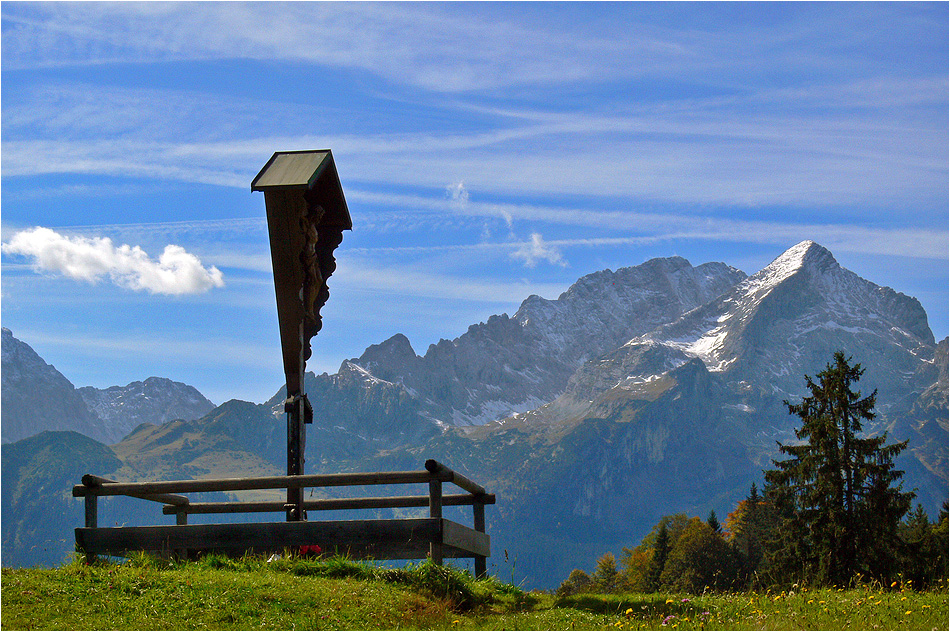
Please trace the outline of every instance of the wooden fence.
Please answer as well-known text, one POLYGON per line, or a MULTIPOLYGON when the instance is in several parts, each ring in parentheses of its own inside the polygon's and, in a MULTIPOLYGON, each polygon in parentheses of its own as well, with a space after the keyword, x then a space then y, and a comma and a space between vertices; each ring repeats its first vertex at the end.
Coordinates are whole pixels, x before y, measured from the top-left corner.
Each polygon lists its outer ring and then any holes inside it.
POLYGON ((485 531, 485 504, 495 504, 495 496, 476 483, 434 460, 427 460, 423 471, 330 474, 122 483, 87 474, 73 490, 73 497, 85 497, 85 527, 75 529, 78 549, 93 558, 96 554, 121 555, 130 551, 147 551, 184 556, 213 551, 238 555, 248 552, 262 553, 317 544, 325 551, 372 559, 417 559, 429 556, 438 565, 446 558, 473 558, 477 577, 486 574, 486 559, 490 554, 490 537, 485 531), (428 483, 429 495, 371 497, 310 500, 303 503, 304 511, 429 507, 429 518, 206 524, 188 525, 188 514, 219 514, 287 511, 286 503, 278 501, 244 502, 191 502, 183 493, 289 489, 367 485, 391 485, 428 483), (163 503, 163 514, 176 516, 176 525, 134 527, 98 527, 98 497, 120 495, 163 503), (467 527, 442 517, 443 506, 473 506, 473 528, 467 527), (468 493, 443 495, 442 483, 452 483, 468 493))

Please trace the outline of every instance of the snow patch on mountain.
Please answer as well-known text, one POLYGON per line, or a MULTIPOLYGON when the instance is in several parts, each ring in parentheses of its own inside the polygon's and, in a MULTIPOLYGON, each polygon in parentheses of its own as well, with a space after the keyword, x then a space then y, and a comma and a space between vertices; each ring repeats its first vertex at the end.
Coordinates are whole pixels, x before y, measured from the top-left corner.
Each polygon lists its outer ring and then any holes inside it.
POLYGON ((587 361, 615 349, 627 341, 673 319, 730 290, 746 274, 722 263, 709 263, 696 267, 680 257, 650 260, 638 266, 597 272, 584 276, 553 301, 534 295, 528 297, 513 316, 493 314, 487 321, 470 326, 461 337, 432 344, 422 357, 415 354, 407 338, 400 334, 367 349, 361 357, 345 362, 340 373, 360 369, 367 388, 372 386, 371 377, 384 381, 375 385, 398 384, 419 404, 421 423, 457 426, 479 425, 539 406, 562 394, 572 374, 587 361))
POLYGON ((540 407, 547 401, 537 397, 529 397, 516 404, 506 400, 487 400, 480 403, 481 407, 478 413, 473 413, 465 411, 453 411, 452 426, 479 426, 497 420, 525 413, 540 407))

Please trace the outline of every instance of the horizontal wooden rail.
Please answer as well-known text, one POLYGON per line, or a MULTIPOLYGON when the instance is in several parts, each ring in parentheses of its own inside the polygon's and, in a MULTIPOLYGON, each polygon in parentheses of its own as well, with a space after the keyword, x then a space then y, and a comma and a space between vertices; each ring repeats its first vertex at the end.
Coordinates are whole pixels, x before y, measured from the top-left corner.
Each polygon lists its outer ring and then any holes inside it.
MULTIPOLYGON (((324 499, 303 502, 304 510, 339 510, 429 507, 430 497, 426 496, 409 496, 331 499, 324 499)), ((186 508, 170 505, 163 507, 163 514, 173 515, 183 511, 189 514, 212 514, 233 513, 278 512, 285 511, 287 505, 282 501, 261 501, 251 502, 190 503, 186 508)), ((495 504, 496 498, 494 494, 462 494, 442 496, 442 504, 446 506, 458 506, 473 505, 477 503, 488 504, 495 504)))
POLYGON ((435 460, 430 459, 425 462, 425 469, 444 482, 450 482, 473 494, 486 494, 486 490, 481 486, 462 475, 456 472, 435 460))
POLYGON ((93 487, 78 485, 73 487, 72 494, 75 498, 92 494, 102 496, 117 495, 140 496, 144 495, 151 496, 162 493, 216 492, 249 490, 344 486, 425 483, 431 480, 432 476, 429 472, 410 471, 406 472, 360 473, 240 478, 208 479, 152 482, 124 483, 109 482, 93 487))
MULTIPOLYGON (((188 505, 190 501, 187 497, 164 493, 126 493, 125 495, 147 500, 163 503, 174 506, 183 506, 188 505)), ((85 496, 87 492, 83 494, 77 494, 75 489, 100 489, 105 485, 120 485, 116 481, 96 476, 90 474, 86 474, 81 478, 83 485, 74 487, 73 496, 85 496)))

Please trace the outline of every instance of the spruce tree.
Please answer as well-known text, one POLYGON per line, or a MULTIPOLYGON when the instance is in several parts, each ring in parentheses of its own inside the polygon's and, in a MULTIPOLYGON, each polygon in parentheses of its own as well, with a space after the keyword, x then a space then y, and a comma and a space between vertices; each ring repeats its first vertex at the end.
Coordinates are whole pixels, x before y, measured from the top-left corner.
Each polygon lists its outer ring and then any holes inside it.
POLYGON ((669 535, 665 521, 661 521, 659 529, 654 546, 654 551, 647 579, 647 584, 650 591, 655 592, 659 590, 661 583, 660 578, 665 566, 670 549, 669 535))
POLYGON ((752 483, 749 493, 745 499, 739 502, 735 511, 729 514, 727 525, 730 530, 730 541, 739 559, 739 572, 741 579, 751 586, 755 583, 758 573, 763 570, 763 561, 766 542, 772 538, 775 531, 775 517, 771 507, 759 493, 756 483, 752 483))
POLYGON ((894 570, 898 540, 898 524, 909 508, 914 493, 901 491, 899 482, 903 472, 894 469, 894 458, 906 447, 907 442, 887 445, 887 432, 878 437, 862 436, 862 422, 872 420, 877 391, 866 397, 850 388, 864 373, 859 364, 851 365, 842 352, 836 352, 832 363, 817 375, 817 382, 806 376, 805 381, 810 394, 797 404, 785 403, 789 413, 800 417, 802 426, 794 432, 801 443, 793 445, 779 444, 780 452, 792 458, 772 462, 778 469, 765 471, 767 497, 778 512, 782 522, 777 541, 773 543, 773 566, 789 577, 843 586, 859 573, 884 579, 894 570))

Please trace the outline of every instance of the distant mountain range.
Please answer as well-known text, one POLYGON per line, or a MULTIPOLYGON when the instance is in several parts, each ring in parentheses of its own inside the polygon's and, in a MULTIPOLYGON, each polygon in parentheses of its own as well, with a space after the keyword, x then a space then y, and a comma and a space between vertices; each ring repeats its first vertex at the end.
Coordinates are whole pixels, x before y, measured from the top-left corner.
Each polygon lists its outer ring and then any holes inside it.
POLYGON ((163 423, 177 419, 197 419, 211 411, 215 406, 193 387, 164 378, 151 377, 142 382, 134 382, 123 387, 115 386, 105 389, 86 387, 78 389, 54 367, 48 364, 27 344, 15 338, 10 330, 4 327, 0 332, 2 347, 2 390, 0 394, 2 413, 2 443, 9 443, 49 430, 73 430, 104 443, 116 443, 141 423, 163 423))
MULTIPOLYGON (((316 414, 307 438, 307 472, 419 469, 427 457, 441 460, 495 491, 500 501, 487 512, 494 553, 489 566, 502 577, 524 579, 529 586, 553 587, 575 567, 590 567, 598 555, 636 544, 662 515, 683 511, 705 517, 711 509, 724 517, 778 455, 776 441, 792 442, 795 422, 781 403, 804 395, 804 375, 816 375, 840 348, 867 370, 858 386, 865 393, 878 389, 877 419, 864 430, 911 442, 897 463, 905 471, 904 483, 933 515, 947 497, 948 393, 947 339, 936 344, 919 301, 868 281, 840 267, 830 252, 814 242, 801 242, 751 277, 719 262, 694 267, 682 258, 653 259, 638 266, 584 276, 556 300, 528 297, 513 316, 493 316, 453 341, 441 340, 420 357, 399 333, 342 364, 337 374, 307 375, 306 389, 316 414)), ((206 401, 183 384, 146 382, 119 389, 80 389, 61 401, 75 407, 75 415, 49 413, 48 419, 71 419, 75 425, 32 425, 36 429, 71 430, 111 443, 111 447, 64 432, 48 432, 3 447, 3 564, 55 562, 71 547, 71 529, 81 522, 81 505, 63 494, 85 471, 48 461, 67 458, 121 481, 283 473, 286 443, 281 391, 263 405, 234 401, 194 414, 206 401), (24 501, 40 487, 62 499, 42 504, 42 511, 62 510, 59 532, 29 530, 41 508, 24 501), (23 548, 30 538, 53 552, 44 558, 23 548)), ((9 336, 15 376, 40 375, 69 394, 68 382, 4 329, 3 438, 15 441, 29 431, 19 404, 29 401, 24 379, 7 379, 9 336), (8 427, 8 401, 15 402, 12 429, 8 427)), ((109 511, 118 520, 144 520, 117 501, 109 511)))

